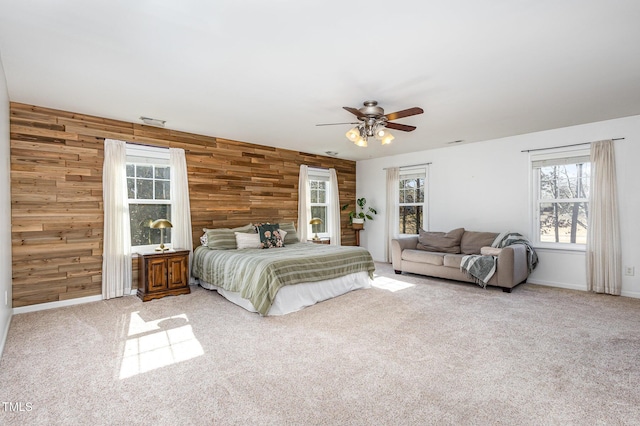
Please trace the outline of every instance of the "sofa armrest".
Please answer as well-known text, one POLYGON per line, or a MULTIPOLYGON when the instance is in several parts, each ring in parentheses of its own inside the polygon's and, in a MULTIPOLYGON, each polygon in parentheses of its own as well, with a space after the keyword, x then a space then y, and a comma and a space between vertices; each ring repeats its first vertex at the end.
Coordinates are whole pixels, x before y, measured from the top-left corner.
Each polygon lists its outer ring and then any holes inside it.
POLYGON ((401 265, 401 261, 402 251, 405 249, 415 249, 417 245, 418 241, 418 236, 412 236, 404 238, 393 239, 391 244, 392 248, 391 258, 394 270, 398 271, 402 271, 401 265))
POLYGON ((528 274, 527 255, 526 246, 522 244, 514 244, 503 248, 497 260, 497 272, 498 286, 506 288, 511 288, 524 281, 528 278, 528 274))

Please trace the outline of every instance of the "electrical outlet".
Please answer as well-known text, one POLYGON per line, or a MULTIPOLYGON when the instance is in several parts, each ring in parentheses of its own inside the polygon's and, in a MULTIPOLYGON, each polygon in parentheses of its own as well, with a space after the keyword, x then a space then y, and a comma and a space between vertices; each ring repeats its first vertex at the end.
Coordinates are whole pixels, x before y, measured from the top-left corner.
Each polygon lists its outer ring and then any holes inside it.
POLYGON ((624 271, 624 275, 629 276, 634 276, 635 272, 635 268, 632 266, 625 266, 624 271))

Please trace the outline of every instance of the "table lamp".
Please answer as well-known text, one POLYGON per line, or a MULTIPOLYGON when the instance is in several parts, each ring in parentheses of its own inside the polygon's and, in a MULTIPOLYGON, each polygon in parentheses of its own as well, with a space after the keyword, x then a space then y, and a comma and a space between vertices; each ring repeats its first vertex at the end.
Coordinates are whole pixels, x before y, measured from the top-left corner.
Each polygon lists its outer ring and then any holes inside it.
POLYGON ((158 219, 154 221, 153 221, 151 225, 151 228, 159 228, 161 233, 160 242, 160 246, 154 250, 159 251, 163 252, 168 249, 164 244, 164 229, 167 228, 171 228, 172 226, 171 222, 166 219, 158 219))
POLYGON ((314 230, 315 234, 315 235, 312 239, 315 241, 320 240, 320 239, 317 233, 317 225, 321 224, 323 223, 322 219, 318 218, 312 218, 309 223, 310 224, 312 225, 312 230, 314 230))

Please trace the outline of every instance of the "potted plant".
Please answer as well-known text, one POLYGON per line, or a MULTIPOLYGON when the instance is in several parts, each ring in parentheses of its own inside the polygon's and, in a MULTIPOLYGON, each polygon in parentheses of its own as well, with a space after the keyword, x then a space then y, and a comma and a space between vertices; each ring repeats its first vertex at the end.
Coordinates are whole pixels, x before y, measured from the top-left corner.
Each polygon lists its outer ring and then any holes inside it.
MULTIPOLYGON (((372 220, 374 219, 373 215, 377 214, 377 212, 374 208, 370 207, 366 207, 366 198, 358 198, 356 202, 358 208, 354 211, 349 212, 350 224, 352 224, 353 229, 363 229, 364 223, 367 219, 372 220)), ((345 204, 342 208, 342 210, 346 210, 350 204, 345 204)))

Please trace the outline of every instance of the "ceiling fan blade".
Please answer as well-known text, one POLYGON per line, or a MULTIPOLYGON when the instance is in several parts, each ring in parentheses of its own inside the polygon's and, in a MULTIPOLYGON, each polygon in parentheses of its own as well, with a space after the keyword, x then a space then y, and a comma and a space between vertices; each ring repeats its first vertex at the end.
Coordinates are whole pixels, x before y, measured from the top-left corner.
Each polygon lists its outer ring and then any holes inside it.
POLYGON ((408 132, 415 130, 417 128, 414 126, 401 124, 390 122, 386 122, 385 125, 386 128, 408 132))
POLYGON ((407 109, 391 113, 385 115, 389 121, 410 116, 416 115, 424 113, 424 109, 417 107, 407 109))
POLYGON ((366 115, 364 114, 359 110, 355 108, 349 107, 344 107, 342 108, 350 112, 360 118, 366 118, 366 115))
POLYGON ((339 125, 343 125, 347 124, 352 125, 358 124, 358 122, 345 122, 343 123, 328 123, 316 124, 316 126, 326 126, 339 125))

